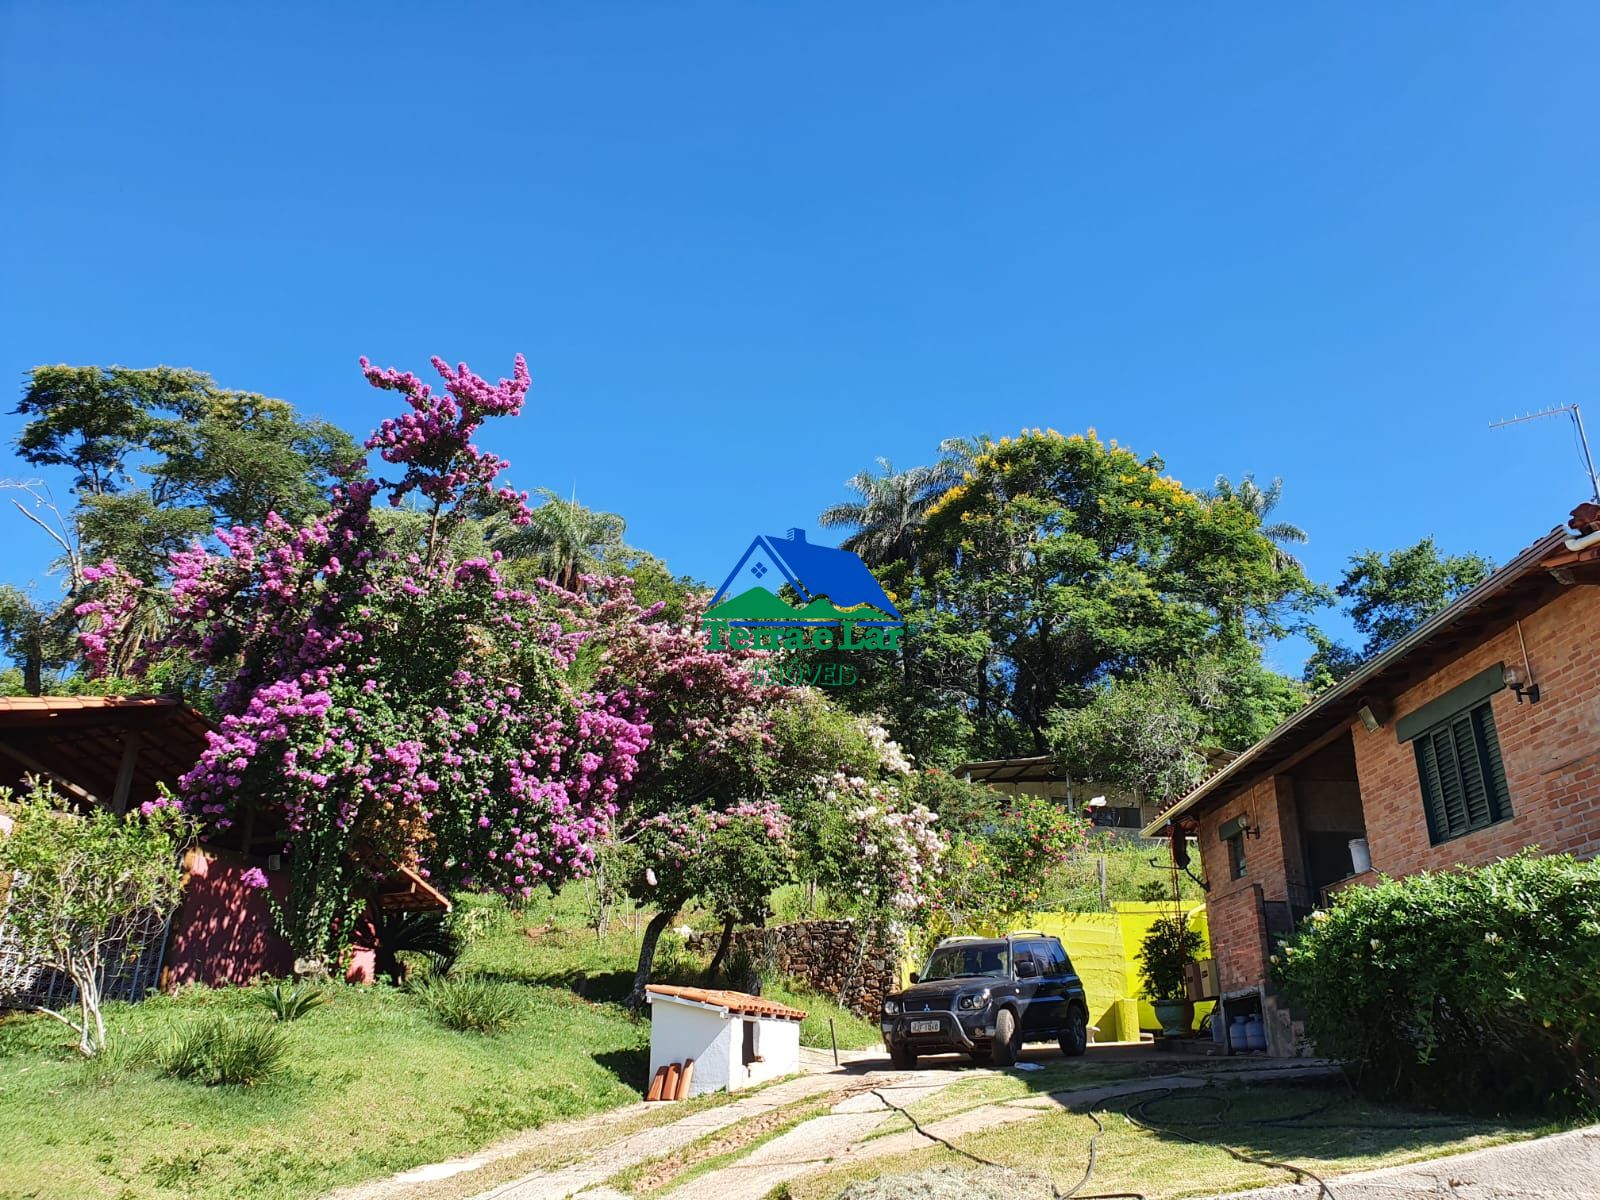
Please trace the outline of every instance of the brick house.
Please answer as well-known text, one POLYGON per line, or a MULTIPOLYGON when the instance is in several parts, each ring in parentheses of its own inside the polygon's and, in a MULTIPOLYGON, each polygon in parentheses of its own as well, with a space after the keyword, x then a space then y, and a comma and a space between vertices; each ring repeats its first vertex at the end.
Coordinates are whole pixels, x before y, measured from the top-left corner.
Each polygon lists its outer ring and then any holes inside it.
POLYGON ((1302 1029, 1271 991, 1268 960, 1276 944, 1337 890, 1387 876, 1481 864, 1529 846, 1590 857, 1600 851, 1600 504, 1586 503, 1572 513, 1572 529, 1555 528, 1463 597, 1322 694, 1145 826, 1145 835, 1170 834, 1180 859, 1190 837, 1197 842, 1205 882, 1218 992, 1229 1015, 1261 1011, 1271 1054, 1296 1053, 1302 1029))

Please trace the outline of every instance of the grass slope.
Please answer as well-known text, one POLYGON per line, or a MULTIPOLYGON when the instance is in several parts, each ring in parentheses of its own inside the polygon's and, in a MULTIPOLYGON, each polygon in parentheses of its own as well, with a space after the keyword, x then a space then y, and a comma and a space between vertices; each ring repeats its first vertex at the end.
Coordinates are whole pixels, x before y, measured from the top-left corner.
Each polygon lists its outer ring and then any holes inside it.
MULTIPOLYGON (((625 912, 604 937, 584 926, 585 892, 581 886, 522 911, 502 913, 470 948, 457 973, 480 973, 512 983, 523 995, 523 1015, 512 1029, 490 1037, 443 1029, 411 994, 389 987, 331 989, 330 1002, 286 1026, 292 1047, 282 1076, 255 1088, 210 1088, 162 1077, 146 1066, 102 1083, 75 1057, 65 1027, 33 1014, 0 1015, 0 1200, 249 1196, 261 1200, 316 1197, 335 1187, 473 1151, 515 1132, 639 1100, 648 1064, 649 1024, 622 1009, 647 914, 625 912)), ((244 989, 194 990, 109 1009, 113 1040, 124 1045, 168 1034, 212 1012, 251 1021, 268 1019, 244 989)), ((878 1031, 816 996, 780 986, 770 994, 813 1012, 802 1032, 807 1044, 828 1045, 827 1015, 834 1015, 842 1047, 871 1044, 878 1031)), ((696 982, 704 964, 669 935, 656 977, 696 982)))

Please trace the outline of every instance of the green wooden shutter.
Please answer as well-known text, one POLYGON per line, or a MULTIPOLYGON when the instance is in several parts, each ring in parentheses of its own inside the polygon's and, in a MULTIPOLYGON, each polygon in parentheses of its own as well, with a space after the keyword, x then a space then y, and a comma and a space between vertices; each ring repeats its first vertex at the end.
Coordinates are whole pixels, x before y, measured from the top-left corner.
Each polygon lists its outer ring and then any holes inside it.
POLYGON ((1475 726, 1483 759, 1485 779, 1490 798, 1491 812, 1490 821, 1502 820, 1511 816, 1510 798, 1491 705, 1485 703, 1474 710, 1475 726))
POLYGON ((1414 745, 1430 840, 1437 843, 1486 826, 1510 816, 1510 804, 1492 711, 1487 702, 1445 720, 1415 737, 1414 745))
POLYGON ((1468 713, 1450 721, 1450 735, 1456 752, 1461 778, 1461 787, 1466 818, 1464 829, 1478 828, 1491 823, 1494 819, 1492 800, 1485 778, 1480 755, 1480 742, 1472 713, 1468 713))
POLYGON ((1413 742, 1424 803, 1424 809, 1431 841, 1436 843, 1449 837, 1448 822, 1440 802, 1441 789, 1437 761, 1433 753, 1431 738, 1419 735, 1413 742))

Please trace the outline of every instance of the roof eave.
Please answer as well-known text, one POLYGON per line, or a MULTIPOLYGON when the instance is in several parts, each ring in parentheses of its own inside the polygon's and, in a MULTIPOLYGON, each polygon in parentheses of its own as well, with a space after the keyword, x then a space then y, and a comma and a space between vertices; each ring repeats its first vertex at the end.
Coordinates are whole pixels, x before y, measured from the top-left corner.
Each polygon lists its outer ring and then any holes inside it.
POLYGON ((1294 727, 1358 695, 1368 681, 1430 640, 1433 636, 1528 574, 1572 535, 1563 527, 1557 527, 1462 597, 1357 669, 1354 673, 1312 701, 1194 789, 1141 830, 1143 837, 1159 836, 1171 822, 1189 812, 1266 756, 1270 747, 1294 727))

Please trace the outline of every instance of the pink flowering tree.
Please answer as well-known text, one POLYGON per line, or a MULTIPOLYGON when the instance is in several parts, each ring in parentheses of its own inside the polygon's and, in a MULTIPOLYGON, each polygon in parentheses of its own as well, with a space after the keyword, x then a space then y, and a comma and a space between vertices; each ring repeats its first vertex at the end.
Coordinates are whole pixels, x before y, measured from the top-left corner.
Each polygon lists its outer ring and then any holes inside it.
POLYGON ((899 779, 877 780, 836 771, 815 781, 818 802, 807 807, 806 850, 811 872, 818 883, 852 905, 864 919, 887 924, 893 932, 902 933, 916 921, 929 902, 948 846, 935 813, 907 796, 899 779))
MULTIPOLYGON (((519 414, 530 382, 520 355, 511 378, 494 383, 434 359, 444 387, 437 391, 414 375, 361 364, 372 386, 399 394, 407 410, 383 423, 365 445, 400 474, 378 479, 355 463, 341 476, 328 513, 297 526, 269 514, 263 526, 218 530, 219 554, 197 546, 172 560, 172 625, 158 651, 184 651, 218 680, 220 720, 199 763, 182 779, 181 801, 214 834, 244 821, 286 831, 292 886, 279 914, 283 930, 310 970, 326 966, 342 952, 377 880, 400 864, 411 864, 445 886, 474 886, 523 895, 586 873, 651 741, 645 695, 628 689, 621 674, 584 671, 586 633, 551 619, 543 598, 504 584, 491 557, 454 562, 446 551, 453 530, 471 514, 502 512, 515 522, 527 521, 526 497, 496 482, 507 463, 473 442, 485 420, 519 414), (372 506, 380 492, 393 504, 421 509, 422 524, 379 521, 372 506)), ((105 563, 96 594, 81 607, 91 668, 122 642, 129 577, 105 563)))
POLYGON ((749 667, 763 652, 735 653, 710 648, 698 625, 704 597, 689 597, 682 617, 669 620, 659 606, 644 607, 635 599, 629 580, 583 578, 578 593, 546 584, 550 612, 580 647, 574 669, 587 687, 608 694, 624 691, 648 718, 651 734, 630 784, 631 801, 608 842, 604 858, 605 882, 655 910, 645 929, 630 1004, 641 1005, 660 937, 683 908, 695 901, 716 915, 726 926, 765 919, 770 893, 792 875, 791 823, 782 806, 785 785, 776 766, 782 739, 774 715, 792 702, 790 689, 760 685, 749 667))

